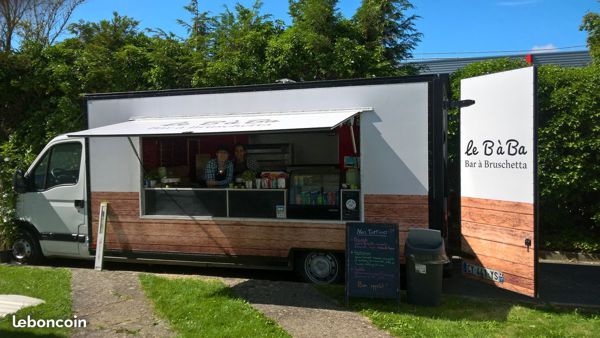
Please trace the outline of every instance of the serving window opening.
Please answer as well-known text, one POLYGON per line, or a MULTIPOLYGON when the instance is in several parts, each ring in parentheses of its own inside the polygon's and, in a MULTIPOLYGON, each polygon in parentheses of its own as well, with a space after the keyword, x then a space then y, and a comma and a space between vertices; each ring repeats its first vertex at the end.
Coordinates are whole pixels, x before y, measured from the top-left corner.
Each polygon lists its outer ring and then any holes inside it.
POLYGON ((359 116, 355 116, 334 129, 317 131, 206 135, 141 137, 143 172, 142 210, 145 216, 188 216, 198 217, 318 220, 360 220, 360 163, 359 116))

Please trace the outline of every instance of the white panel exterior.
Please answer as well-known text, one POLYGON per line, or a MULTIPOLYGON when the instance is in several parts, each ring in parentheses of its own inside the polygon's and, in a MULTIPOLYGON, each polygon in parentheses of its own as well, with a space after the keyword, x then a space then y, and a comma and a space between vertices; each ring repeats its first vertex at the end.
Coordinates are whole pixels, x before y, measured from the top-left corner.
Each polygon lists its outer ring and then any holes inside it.
MULTIPOLYGON (((428 83, 414 83, 386 84, 235 93, 204 94, 92 100, 88 102, 89 129, 122 122, 141 117, 175 117, 201 115, 217 115, 252 112, 331 110, 350 107, 372 107, 374 111, 361 113, 362 192, 370 194, 424 195, 428 194, 428 83)), ((90 143, 91 183, 92 191, 140 192, 140 166, 132 151, 126 138, 115 139, 92 138, 90 143)), ((139 140, 135 139, 134 144, 138 145, 139 140)))
POLYGON ((476 104, 461 110, 461 196, 468 197, 530 203, 534 203, 534 99, 535 95, 534 68, 525 68, 516 70, 461 80, 461 99, 474 99, 476 104), (494 144, 493 149, 482 144, 488 139, 488 145, 494 144), (494 168, 492 163, 499 164, 500 167, 494 168), (519 148, 527 154, 518 153, 519 148), (479 154, 474 154, 475 146, 479 154))
MULTIPOLYGON (((128 192, 139 192, 141 185, 141 167, 138 160, 133 151, 133 150, 126 137, 117 137, 113 138, 90 138, 89 147, 90 145, 91 191, 128 192)), ((132 137, 132 141, 140 155, 139 150, 139 138, 132 137)))
POLYGON ((428 106, 427 83, 405 85, 391 95, 378 97, 378 108, 373 112, 368 112, 361 115, 361 144, 362 166, 361 170, 362 190, 364 194, 428 195, 428 106))

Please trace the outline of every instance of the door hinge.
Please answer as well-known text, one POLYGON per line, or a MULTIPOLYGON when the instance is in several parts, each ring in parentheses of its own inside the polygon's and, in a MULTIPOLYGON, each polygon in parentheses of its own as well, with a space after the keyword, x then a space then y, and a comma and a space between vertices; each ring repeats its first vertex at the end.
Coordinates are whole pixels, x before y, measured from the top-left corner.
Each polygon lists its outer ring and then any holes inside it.
POLYGON ((450 101, 444 101, 443 104, 443 108, 445 109, 462 108, 470 106, 474 104, 475 104, 475 100, 467 99, 468 100, 450 101))

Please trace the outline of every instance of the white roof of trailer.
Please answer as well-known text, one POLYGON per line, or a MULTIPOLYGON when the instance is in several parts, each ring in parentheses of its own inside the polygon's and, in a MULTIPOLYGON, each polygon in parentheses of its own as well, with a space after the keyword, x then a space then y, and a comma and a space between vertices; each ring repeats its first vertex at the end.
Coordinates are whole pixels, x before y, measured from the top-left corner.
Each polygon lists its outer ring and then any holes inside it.
POLYGON ((67 134, 71 137, 105 137, 128 136, 148 136, 202 134, 244 133, 290 131, 317 130, 330 130, 338 126, 358 113, 372 110, 372 108, 352 108, 350 109, 342 109, 315 111, 306 111, 267 113, 253 113, 218 115, 209 115, 189 117, 149 118, 138 118, 124 122, 67 134))

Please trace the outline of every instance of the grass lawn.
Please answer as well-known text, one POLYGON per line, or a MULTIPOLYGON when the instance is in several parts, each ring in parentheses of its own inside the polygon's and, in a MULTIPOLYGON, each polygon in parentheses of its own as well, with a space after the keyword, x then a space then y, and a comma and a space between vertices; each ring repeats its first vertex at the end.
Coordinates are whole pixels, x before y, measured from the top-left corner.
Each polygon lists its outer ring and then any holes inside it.
MULTIPOLYGON (((72 319, 71 302, 71 273, 66 269, 46 269, 21 266, 6 266, 0 265, 0 294, 18 294, 42 299, 46 302, 37 306, 22 309, 16 313, 16 319, 26 319, 28 314, 34 319, 72 319)), ((12 328, 12 314, 0 320, 0 337, 68 337, 71 329, 63 328, 12 328)))
POLYGON ((168 279, 147 274, 141 274, 140 279, 144 291, 153 303, 158 314, 169 321, 172 329, 176 331, 180 337, 290 337, 287 333, 275 323, 253 308, 245 301, 233 295, 231 289, 219 281, 206 281, 188 278, 168 279))
MULTIPOLYGON (((440 307, 420 307, 403 303, 399 306, 393 301, 351 299, 351 308, 367 317, 378 327, 396 336, 407 337, 598 337, 600 332, 600 310, 591 310, 571 309, 548 306, 542 306, 494 300, 480 300, 444 294, 440 307)), ((320 291, 343 303, 344 297, 344 286, 336 285, 334 286, 317 286, 320 291)))

